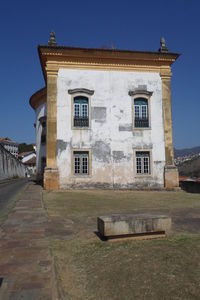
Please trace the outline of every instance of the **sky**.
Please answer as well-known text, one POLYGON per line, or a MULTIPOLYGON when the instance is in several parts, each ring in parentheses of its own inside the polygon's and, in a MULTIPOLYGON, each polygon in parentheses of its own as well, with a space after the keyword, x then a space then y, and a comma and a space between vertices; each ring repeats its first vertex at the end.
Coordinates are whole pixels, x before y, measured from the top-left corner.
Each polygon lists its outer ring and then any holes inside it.
POLYGON ((174 143, 175 148, 188 148, 200 145, 200 94, 199 90, 200 84, 200 30, 200 20, 199 16, 200 8, 200 0, 144 0, 140 1, 130 0, 91 0, 77 1, 60 0, 8 1, 2 0, 0 7, 0 49, 1 59, 0 82, 0 136, 6 136, 18 142, 35 143, 35 132, 34 127, 35 117, 33 109, 29 106, 29 98, 36 91, 45 85, 38 57, 37 46, 47 44, 50 31, 54 30, 56 34, 56 40, 58 45, 85 47, 100 47, 104 46, 122 49, 152 51, 157 51, 160 46, 160 38, 164 35, 169 51, 182 54, 172 67, 172 108, 174 143))

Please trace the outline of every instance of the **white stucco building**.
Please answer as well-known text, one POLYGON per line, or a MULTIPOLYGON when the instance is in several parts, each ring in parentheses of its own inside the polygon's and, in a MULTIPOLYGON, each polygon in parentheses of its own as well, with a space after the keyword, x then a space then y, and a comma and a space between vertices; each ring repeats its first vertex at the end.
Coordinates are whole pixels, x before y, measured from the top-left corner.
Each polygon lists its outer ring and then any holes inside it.
POLYGON ((28 152, 24 152, 19 154, 20 159, 21 157, 21 162, 26 166, 28 174, 31 175, 35 175, 36 173, 36 155, 35 151, 30 151, 28 152))
POLYGON ((43 177, 44 169, 46 165, 46 89, 44 88, 32 95, 30 99, 30 104, 35 111, 35 115, 36 119, 35 123, 36 139, 36 143, 35 147, 36 151, 36 171, 37 179, 42 181, 43 177))
POLYGON ((11 140, 7 137, 4 137, 0 138, 0 144, 8 151, 14 156, 17 158, 18 156, 18 146, 19 144, 14 141, 11 140))
POLYGON ((37 173, 41 176, 45 166, 44 184, 46 189, 69 188, 131 188, 172 188, 178 186, 178 175, 177 170, 173 163, 173 151, 171 105, 171 65, 177 58, 179 54, 169 53, 164 40, 161 41, 161 47, 158 52, 144 52, 120 50, 74 48, 56 46, 53 33, 48 46, 39 46, 39 54, 42 68, 47 87, 35 93, 30 100, 31 106, 35 109, 36 119, 37 173))

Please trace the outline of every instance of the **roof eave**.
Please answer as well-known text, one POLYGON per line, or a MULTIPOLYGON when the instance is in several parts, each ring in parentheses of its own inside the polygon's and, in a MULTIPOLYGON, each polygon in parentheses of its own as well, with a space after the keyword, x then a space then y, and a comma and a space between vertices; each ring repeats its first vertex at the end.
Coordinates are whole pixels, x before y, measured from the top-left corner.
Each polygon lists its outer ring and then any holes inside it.
MULTIPOLYGON (((157 61, 161 61, 162 59, 169 60, 169 64, 170 66, 177 60, 180 55, 179 53, 168 52, 164 52, 142 51, 122 50, 118 49, 111 49, 89 48, 83 48, 63 46, 54 46, 42 45, 38 45, 38 52, 44 78, 45 82, 47 81, 46 74, 45 64, 46 62, 44 56, 42 52, 45 50, 50 53, 49 54, 49 55, 54 56, 58 58, 58 51, 63 57, 64 58, 68 56, 69 56, 69 50, 72 54, 76 54, 79 50, 79 54, 83 55, 82 57, 89 58, 88 53, 91 53, 91 58, 93 57, 97 58, 101 57, 105 58, 104 54, 105 55, 114 54, 114 55, 114 59, 122 59, 126 60, 128 55, 133 58, 136 62, 139 56, 141 60, 141 56, 147 60, 148 60, 150 65, 152 64, 150 63, 157 61)), ((109 56, 106 58, 109 59, 113 58, 113 57, 109 56)), ((73 55, 74 59, 75 58, 79 56, 73 55)), ((47 53, 45 53, 46 57, 47 53)))
POLYGON ((35 110, 36 108, 36 103, 34 103, 35 98, 37 103, 37 99, 41 97, 45 97, 46 95, 46 87, 44 87, 34 93, 30 98, 29 101, 30 106, 35 110))

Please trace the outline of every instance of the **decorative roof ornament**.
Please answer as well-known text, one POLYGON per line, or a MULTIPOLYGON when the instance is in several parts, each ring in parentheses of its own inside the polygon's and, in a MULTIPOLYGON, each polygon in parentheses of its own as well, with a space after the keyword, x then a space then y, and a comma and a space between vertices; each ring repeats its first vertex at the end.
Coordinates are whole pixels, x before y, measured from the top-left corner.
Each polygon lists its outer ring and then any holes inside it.
POLYGON ((165 39, 163 36, 160 41, 160 45, 159 52, 165 53, 168 52, 168 48, 167 48, 165 39))
POLYGON ((51 31, 49 40, 48 41, 48 46, 56 46, 57 45, 55 37, 55 32, 53 31, 51 31))

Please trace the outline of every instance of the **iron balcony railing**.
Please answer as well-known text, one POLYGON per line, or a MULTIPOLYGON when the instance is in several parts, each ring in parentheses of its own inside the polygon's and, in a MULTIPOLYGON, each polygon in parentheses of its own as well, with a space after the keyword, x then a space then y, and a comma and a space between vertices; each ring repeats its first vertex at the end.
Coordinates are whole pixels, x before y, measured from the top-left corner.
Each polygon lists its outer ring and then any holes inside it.
POLYGON ((149 122, 148 118, 135 118, 135 127, 140 128, 149 127, 149 122))
POLYGON ((74 117, 74 127, 89 127, 89 121, 88 117, 74 117))

